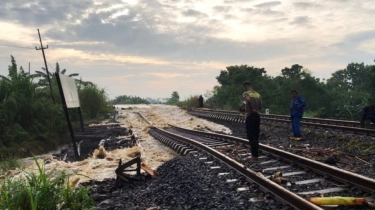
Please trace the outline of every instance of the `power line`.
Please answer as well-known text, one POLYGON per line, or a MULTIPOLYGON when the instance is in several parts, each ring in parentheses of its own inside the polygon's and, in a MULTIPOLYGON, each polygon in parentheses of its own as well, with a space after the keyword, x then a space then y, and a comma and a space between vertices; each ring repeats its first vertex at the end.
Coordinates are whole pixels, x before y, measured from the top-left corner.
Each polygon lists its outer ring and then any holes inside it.
MULTIPOLYGON (((53 69, 55 71, 56 71, 54 67, 52 65, 46 61, 47 65, 53 69)), ((41 55, 43 55, 41 51, 39 51, 41 55)))
POLYGON ((55 71, 56 71, 52 65, 51 67, 51 64, 47 62, 48 65, 55 71))
POLYGON ((0 44, 0 46, 12 47, 19 48, 29 49, 33 49, 35 48, 28 47, 18 46, 12 45, 0 44))
POLYGON ((7 59, 5 60, 11 61, 11 59, 5 55, 2 51, 0 51, 2 55, 3 53, 4 57, 5 58, 7 59))

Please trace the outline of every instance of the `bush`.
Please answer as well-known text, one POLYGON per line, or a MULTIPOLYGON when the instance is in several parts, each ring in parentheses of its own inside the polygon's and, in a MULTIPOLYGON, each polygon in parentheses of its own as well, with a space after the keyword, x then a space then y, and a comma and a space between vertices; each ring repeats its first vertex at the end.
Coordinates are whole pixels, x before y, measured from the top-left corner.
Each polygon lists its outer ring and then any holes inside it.
POLYGON ((184 101, 176 102, 177 106, 181 108, 188 109, 194 108, 198 107, 198 98, 200 97, 196 96, 190 96, 189 98, 184 101))
POLYGON ((89 209, 95 209, 93 201, 89 194, 89 188, 85 187, 79 187, 75 189, 69 186, 69 176, 63 172, 54 177, 49 176, 45 170, 44 165, 41 166, 34 157, 35 162, 38 168, 39 175, 33 172, 26 174, 26 179, 14 180, 7 179, 2 182, 0 189, 0 209, 16 210, 20 209, 43 210, 66 209, 74 210, 89 209))
POLYGON ((79 89, 79 94, 81 106, 82 111, 85 118, 93 119, 105 114, 105 113, 112 112, 112 111, 108 106, 107 100, 107 96, 104 89, 99 89, 96 85, 92 84, 89 84, 84 86, 79 89))

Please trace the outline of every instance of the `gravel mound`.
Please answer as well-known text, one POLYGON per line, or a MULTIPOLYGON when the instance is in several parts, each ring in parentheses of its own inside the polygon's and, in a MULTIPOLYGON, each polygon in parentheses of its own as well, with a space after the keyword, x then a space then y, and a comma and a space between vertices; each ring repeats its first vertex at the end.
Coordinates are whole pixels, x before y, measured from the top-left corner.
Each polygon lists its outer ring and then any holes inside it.
POLYGON ((92 181, 88 184, 92 186, 92 195, 97 205, 98 209, 103 210, 128 209, 126 210, 151 209, 175 210, 178 209, 237 209, 289 209, 273 199, 272 196, 264 193, 256 186, 247 182, 232 171, 223 166, 221 171, 215 170, 210 170, 208 165, 193 155, 187 155, 174 158, 160 166, 157 171, 157 177, 153 180, 143 177, 143 181, 132 181, 127 183, 123 183, 119 186, 114 186, 115 179, 108 179, 101 182, 97 181, 92 181), (250 187, 250 191, 236 192, 237 187, 250 187), (259 202, 250 202, 248 199, 262 197, 266 200, 259 202), (240 180, 234 183, 227 183, 225 179, 233 179, 234 177, 240 180), (219 177, 218 172, 230 172, 230 174, 224 177, 219 177))

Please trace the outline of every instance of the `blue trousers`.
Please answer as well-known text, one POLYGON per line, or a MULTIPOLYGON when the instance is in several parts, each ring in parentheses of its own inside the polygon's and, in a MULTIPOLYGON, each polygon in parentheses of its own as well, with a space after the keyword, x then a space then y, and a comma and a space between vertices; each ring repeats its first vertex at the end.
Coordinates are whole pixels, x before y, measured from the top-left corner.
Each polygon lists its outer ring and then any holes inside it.
POLYGON ((300 121, 302 117, 298 116, 291 116, 292 128, 293 132, 293 136, 296 137, 301 137, 302 135, 300 128, 300 121))

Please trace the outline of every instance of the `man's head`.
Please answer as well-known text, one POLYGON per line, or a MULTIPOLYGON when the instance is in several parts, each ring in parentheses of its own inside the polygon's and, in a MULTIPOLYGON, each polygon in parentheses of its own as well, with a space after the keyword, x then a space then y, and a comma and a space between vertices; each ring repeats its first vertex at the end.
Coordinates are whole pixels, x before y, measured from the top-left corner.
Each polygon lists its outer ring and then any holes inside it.
POLYGON ((293 90, 292 89, 291 94, 292 98, 295 99, 298 95, 297 91, 293 90))
POLYGON ((243 85, 244 92, 245 91, 247 91, 252 90, 252 86, 249 82, 245 82, 243 85))

